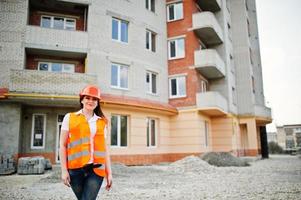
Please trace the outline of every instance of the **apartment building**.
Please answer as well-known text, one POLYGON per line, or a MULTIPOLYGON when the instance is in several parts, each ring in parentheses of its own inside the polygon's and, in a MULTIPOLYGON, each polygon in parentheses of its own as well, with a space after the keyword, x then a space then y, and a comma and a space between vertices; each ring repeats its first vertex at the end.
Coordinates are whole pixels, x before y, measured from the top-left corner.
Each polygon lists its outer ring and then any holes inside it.
POLYGON ((0 153, 13 153, 16 157, 41 155, 50 158, 52 162, 59 162, 58 154, 60 127, 64 114, 80 109, 78 93, 87 84, 97 84, 102 90, 102 106, 105 114, 110 120, 107 142, 111 145, 112 160, 129 164, 142 164, 176 160, 191 154, 200 154, 210 151, 227 151, 239 156, 250 155, 255 156, 260 153, 260 129, 271 122, 271 110, 265 106, 264 101, 256 15, 255 0, 184 0, 180 1, 138 0, 99 1, 94 0, 20 0, 18 1, 1 1, 0 82, 0 153))
POLYGON ((301 124, 287 124, 285 125, 276 127, 277 131, 277 143, 285 150, 291 150, 297 148, 301 148, 301 124))

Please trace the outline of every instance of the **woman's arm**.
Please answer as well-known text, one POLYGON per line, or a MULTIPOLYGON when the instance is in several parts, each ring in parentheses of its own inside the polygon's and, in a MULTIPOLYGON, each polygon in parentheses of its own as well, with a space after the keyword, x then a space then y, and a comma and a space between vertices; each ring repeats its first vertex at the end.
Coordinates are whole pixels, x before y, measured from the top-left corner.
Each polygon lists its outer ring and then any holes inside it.
POLYGON ((70 177, 67 168, 67 155, 66 150, 67 152, 67 147, 68 131, 62 130, 61 129, 60 140, 60 146, 59 153, 61 166, 61 170, 62 174, 61 176, 63 183, 69 187, 70 187, 70 177))
POLYGON ((106 162, 105 164, 106 180, 107 181, 106 190, 108 190, 109 191, 112 185, 112 172, 111 167, 110 154, 109 149, 107 144, 106 146, 106 154, 105 158, 106 162))

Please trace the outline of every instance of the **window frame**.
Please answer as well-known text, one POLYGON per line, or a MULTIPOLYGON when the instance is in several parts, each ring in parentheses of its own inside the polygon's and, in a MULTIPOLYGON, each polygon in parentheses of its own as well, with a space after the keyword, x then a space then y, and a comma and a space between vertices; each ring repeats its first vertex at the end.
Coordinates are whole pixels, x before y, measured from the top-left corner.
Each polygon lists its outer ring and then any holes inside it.
POLYGON ((201 80, 201 89, 202 93, 208 92, 207 91, 207 83, 208 85, 207 81, 203 80, 201 80))
POLYGON ((38 64, 38 71, 45 71, 47 70, 40 70, 40 64, 48 64, 48 69, 47 71, 49 72, 64 73, 75 73, 75 64, 71 63, 54 62, 45 61, 39 61, 38 64), (54 63, 63 65, 62 66, 62 71, 52 71, 52 64, 55 64, 54 63), (73 65, 73 70, 72 72, 64 71, 64 66, 66 65, 73 65))
POLYGON ((146 130, 146 147, 149 148, 157 148, 158 129, 158 120, 156 118, 148 117, 147 117, 146 121, 147 125, 146 130), (151 122, 154 121, 155 129, 155 134, 154 145, 152 145, 152 136, 151 132, 152 134, 151 122), (148 143, 149 140, 149 145, 148 143))
POLYGON ((40 27, 45 28, 49 28, 59 30, 65 30, 72 31, 76 31, 76 19, 74 18, 65 17, 57 15, 52 16, 50 15, 41 15, 40 20, 40 27), (64 19, 64 27, 63 29, 55 28, 54 27, 54 18, 60 18, 64 19), (44 16, 45 17, 50 18, 50 27, 46 27, 42 26, 42 22, 44 16), (74 29, 66 29, 66 22, 67 20, 74 21, 74 29))
POLYGON ((186 77, 185 75, 181 75, 179 76, 169 77, 169 98, 171 99, 180 98, 187 97, 186 81, 186 77), (180 95, 178 94, 179 92, 179 80, 182 78, 184 78, 185 93, 184 95, 180 95), (176 95, 172 95, 172 86, 171 82, 174 78, 176 81, 176 90, 177 94, 176 95))
POLYGON ((146 29, 146 35, 148 34, 148 37, 146 36, 146 46, 145 46, 147 50, 155 53, 156 52, 156 48, 157 44, 156 46, 157 40, 156 42, 157 35, 156 33, 148 29, 146 29), (147 47, 147 43, 149 43, 149 47, 147 47))
POLYGON ((185 38, 183 37, 179 38, 173 39, 168 40, 168 60, 180 59, 185 58, 185 38), (183 54, 179 54, 178 52, 179 52, 178 44, 180 40, 183 40, 183 54), (175 57, 171 57, 171 42, 175 41, 173 42, 175 42, 175 57))
POLYGON ((112 122, 112 117, 115 116, 117 117, 117 145, 112 145, 112 126, 111 124, 110 134, 111 138, 110 139, 110 147, 115 148, 125 148, 129 147, 129 117, 128 115, 118 114, 112 114, 111 116, 111 120, 112 122), (126 131, 126 137, 127 141, 126 144, 128 145, 124 146, 121 146, 121 116, 125 116, 127 118, 126 131))
POLYGON ((155 0, 146 0, 145 3, 145 8, 150 11, 154 13, 155 13, 155 9, 156 11, 155 6, 156 8, 155 4, 155 0))
POLYGON ((33 113, 32 116, 32 120, 31 137, 31 149, 45 149, 45 145, 46 131, 46 114, 40 113, 33 113), (35 116, 43 116, 43 145, 41 146, 34 146, 34 137, 35 121, 35 116))
POLYGON ((130 43, 129 42, 129 22, 125 20, 114 17, 112 17, 112 21, 111 26, 112 24, 111 31, 112 31, 111 34, 111 39, 114 41, 126 44, 130 43), (122 41, 122 23, 123 21, 126 25, 127 23, 127 36, 126 41, 122 41), (117 39, 113 38, 113 20, 117 21, 118 25, 117 39))
POLYGON ((148 84, 146 79, 146 84, 147 92, 148 94, 157 95, 158 93, 158 89, 157 84, 158 86, 157 82, 158 84, 158 73, 157 73, 150 71, 146 71, 146 76, 149 75, 149 82, 148 84), (155 91, 157 92, 153 92, 153 84, 152 75, 155 75, 156 82, 155 83, 155 91))
POLYGON ((181 1, 179 2, 171 3, 166 6, 167 10, 167 22, 171 22, 184 19, 184 15, 183 2, 181 1), (180 17, 176 11, 175 7, 177 4, 181 4, 182 5, 181 8, 182 6, 181 13, 182 11, 182 16, 180 17), (169 8, 170 6, 174 6, 173 10, 174 14, 174 19, 170 19, 170 15, 169 8))
POLYGON ((112 62, 110 66, 111 66, 111 82, 110 84, 111 88, 119 89, 124 90, 129 90, 129 66, 127 65, 116 63, 112 62), (123 67, 127 68, 127 88, 123 87, 121 87, 121 77, 120 75, 121 67, 123 67), (113 65, 117 66, 117 86, 113 85, 112 84, 112 67, 113 65))

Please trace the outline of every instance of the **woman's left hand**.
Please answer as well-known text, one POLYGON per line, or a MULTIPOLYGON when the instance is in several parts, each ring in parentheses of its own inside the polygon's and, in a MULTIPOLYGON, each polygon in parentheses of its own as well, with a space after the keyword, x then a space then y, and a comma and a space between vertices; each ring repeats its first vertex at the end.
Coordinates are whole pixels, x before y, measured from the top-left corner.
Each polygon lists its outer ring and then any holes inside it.
POLYGON ((107 181, 106 190, 109 191, 111 189, 112 185, 112 173, 108 173, 106 177, 106 183, 107 181))

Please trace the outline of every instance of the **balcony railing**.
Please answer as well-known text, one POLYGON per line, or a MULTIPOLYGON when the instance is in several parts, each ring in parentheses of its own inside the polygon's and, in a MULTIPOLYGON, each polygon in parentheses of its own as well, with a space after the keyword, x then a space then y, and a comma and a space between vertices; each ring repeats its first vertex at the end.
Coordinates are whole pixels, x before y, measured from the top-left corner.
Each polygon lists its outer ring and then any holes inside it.
POLYGON ((226 115, 226 114, 228 111, 228 106, 227 101, 219 92, 211 91, 210 92, 198 93, 197 94, 197 107, 199 111, 207 115, 212 116, 221 116, 226 115))
POLYGON ((83 53, 87 53, 88 43, 88 36, 87 32, 79 31, 61 30, 41 27, 37 26, 27 25, 26 28, 25 47, 54 50, 66 51, 83 53))
POLYGON ((259 105, 255 105, 255 115, 256 117, 260 117, 270 119, 272 118, 271 109, 271 108, 265 106, 259 105))
POLYGON ((78 95, 79 91, 88 84, 97 84, 97 77, 93 75, 90 75, 78 73, 66 73, 52 72, 33 70, 23 70, 11 69, 9 76, 9 92, 32 93, 48 94, 69 95, 78 95))
POLYGON ((223 35, 222 30, 213 13, 209 12, 201 12, 193 14, 193 29, 198 36, 204 44, 209 45, 215 45, 219 44, 223 42, 223 35))
POLYGON ((198 0, 196 1, 199 6, 203 11, 207 11, 216 12, 220 10, 221 10, 221 0, 198 0))
POLYGON ((225 76, 225 66, 224 62, 218 54, 216 50, 212 49, 205 49, 203 50, 199 50, 194 52, 194 62, 197 70, 204 76, 209 79, 211 79, 220 78, 225 76))

